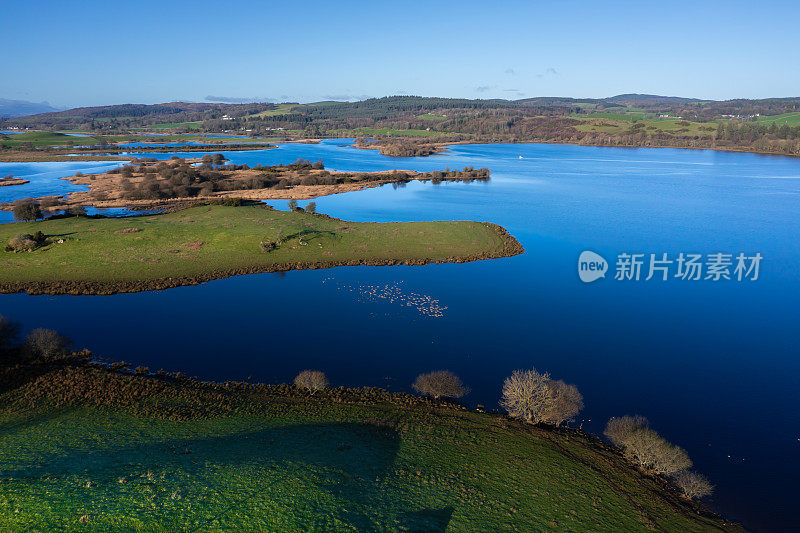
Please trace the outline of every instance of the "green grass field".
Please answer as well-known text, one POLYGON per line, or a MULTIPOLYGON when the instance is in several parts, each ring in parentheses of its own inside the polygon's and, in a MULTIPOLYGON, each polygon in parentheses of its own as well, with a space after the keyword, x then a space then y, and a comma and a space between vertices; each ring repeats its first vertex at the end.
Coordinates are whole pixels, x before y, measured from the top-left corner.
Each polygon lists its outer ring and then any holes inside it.
MULTIPOLYGON (((644 124, 646 133, 666 133, 676 135, 695 135, 706 136, 713 135, 717 129, 717 123, 703 123, 687 121, 676 119, 639 119, 636 124, 644 124)), ((629 132, 634 125, 632 120, 628 119, 621 120, 611 119, 586 118, 582 115, 573 117, 578 118, 585 123, 574 127, 579 131, 592 132, 601 132, 609 134, 620 134, 629 132)))
POLYGON ((72 144, 77 145, 95 144, 98 140, 92 136, 75 136, 52 132, 40 132, 31 132, 9 135, 7 140, 0 140, 0 144, 14 147, 23 146, 30 142, 34 146, 51 146, 72 144))
POLYGON ((0 289, 12 283, 75 281, 108 284, 222 273, 247 269, 268 270, 310 266, 327 263, 365 262, 369 263, 446 261, 488 254, 500 254, 512 239, 499 233, 496 226, 475 222, 356 223, 310 214, 266 209, 261 206, 201 206, 166 214, 128 218, 95 219, 74 217, 56 220, 0 225, 0 243, 4 244, 15 235, 40 231, 48 236, 48 245, 31 252, 0 252, 0 289), (282 243, 270 252, 263 251, 259 243, 280 239, 282 243))
POLYGON ((447 117, 443 115, 439 115, 428 113, 420 115, 419 114, 416 118, 427 120, 433 120, 435 121, 442 120, 446 118, 447 117))
POLYGON ((286 114, 295 109, 300 110, 305 107, 310 106, 321 106, 342 103, 337 101, 322 101, 313 103, 301 104, 291 103, 277 104, 277 109, 265 111, 251 115, 249 116, 258 117, 266 117, 286 114))
POLYGON ((775 124, 779 126, 785 124, 791 126, 796 126, 800 125, 800 112, 795 112, 793 113, 788 113, 777 115, 757 117, 756 121, 765 125, 775 124))
POLYGON ((377 392, 331 389, 311 395, 290 387, 226 387, 121 375, 98 369, 68 367, 34 371, 27 379, 5 375, 11 389, 0 395, 0 521, 7 530, 156 531, 615 531, 743 531, 737 526, 703 515, 628 464, 620 455, 579 432, 546 430, 498 417, 377 392))
POLYGON ((576 118, 586 118, 607 119, 611 120, 632 122, 634 120, 642 120, 646 117, 644 113, 625 113, 621 112, 617 113, 613 112, 596 112, 594 113, 589 113, 585 115, 576 115, 576 118))

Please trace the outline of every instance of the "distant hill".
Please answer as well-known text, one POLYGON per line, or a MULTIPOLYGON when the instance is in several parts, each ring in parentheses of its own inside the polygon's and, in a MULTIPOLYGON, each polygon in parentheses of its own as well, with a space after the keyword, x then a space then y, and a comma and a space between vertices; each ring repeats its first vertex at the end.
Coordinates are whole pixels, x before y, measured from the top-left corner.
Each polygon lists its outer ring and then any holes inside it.
POLYGON ((13 100, 0 98, 0 118, 11 118, 31 115, 56 111, 60 110, 52 106, 45 102, 38 103, 21 100, 13 100))
POLYGON ((202 103, 182 102, 170 102, 152 105, 142 104, 124 104, 105 106, 75 108, 47 113, 47 117, 80 117, 92 119, 105 118, 140 117, 154 115, 172 115, 187 112, 200 112, 210 110, 236 109, 237 104, 202 103))
POLYGON ((695 98, 690 98, 645 94, 632 93, 628 94, 624 94, 602 99, 603 101, 616 103, 640 105, 645 104, 649 105, 670 104, 682 104, 703 101, 695 98))

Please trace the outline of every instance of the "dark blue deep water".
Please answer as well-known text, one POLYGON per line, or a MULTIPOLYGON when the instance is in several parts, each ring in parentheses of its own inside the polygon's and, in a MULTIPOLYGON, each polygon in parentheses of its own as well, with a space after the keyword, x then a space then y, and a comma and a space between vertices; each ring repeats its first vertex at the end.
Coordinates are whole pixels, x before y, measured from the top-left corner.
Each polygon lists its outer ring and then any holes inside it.
MULTIPOLYGON (((638 413, 647 416, 656 430, 688 451, 698 469, 718 486, 711 507, 757 531, 800 530, 797 513, 800 443, 798 327, 800 292, 800 160, 775 156, 690 150, 602 148, 539 144, 454 146, 445 153, 428 158, 396 159, 345 146, 348 140, 329 140, 318 145, 286 144, 274 150, 227 153, 233 163, 264 164, 321 158, 331 170, 359 170, 488 167, 493 171, 490 183, 391 186, 317 199, 318 212, 356 221, 481 220, 503 224, 527 248, 524 256, 466 264, 417 267, 359 267, 238 277, 160 292, 102 297, 60 297, 0 296, 0 313, 21 320, 26 328, 56 328, 103 357, 219 380, 236 379, 285 383, 305 367, 325 370, 335 385, 375 385, 405 391, 419 372, 445 368, 457 372, 472 389, 469 402, 496 409, 502 381, 513 369, 535 367, 580 387, 587 406, 576 423, 598 434, 610 416, 638 413), (615 281, 612 274, 589 285, 577 277, 577 257, 588 248, 614 263, 619 253, 762 253, 758 281, 615 281), (426 296, 441 310, 441 318, 407 304, 426 296), (398 295, 394 300, 380 297, 388 291, 398 295)), ((42 165, 29 190, 46 188, 59 164, 25 164, 31 172, 42 165)), ((0 175, 26 173, 0 164, 0 175)), ((73 174, 78 164, 67 163, 61 175, 73 174)), ((13 192, 0 189, 0 202, 13 192)), ((173 154, 146 154, 165 159, 173 154)))

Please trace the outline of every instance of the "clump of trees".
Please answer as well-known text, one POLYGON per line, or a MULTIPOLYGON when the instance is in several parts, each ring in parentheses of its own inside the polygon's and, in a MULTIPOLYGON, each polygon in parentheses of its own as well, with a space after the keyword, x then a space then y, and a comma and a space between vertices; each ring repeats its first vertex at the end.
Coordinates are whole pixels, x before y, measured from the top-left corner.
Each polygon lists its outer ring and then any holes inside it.
POLYGON ((604 435, 616 446, 622 450, 624 456, 644 469, 653 473, 669 476, 687 498, 700 498, 712 494, 713 487, 704 476, 689 470, 693 463, 684 449, 670 443, 650 427, 647 418, 637 415, 611 418, 605 428, 604 435))
POLYGON ((561 380, 553 380, 548 373, 541 373, 534 369, 528 370, 515 370, 510 377, 506 378, 503 385, 501 404, 512 417, 520 418, 530 423, 542 423, 558 426, 573 419, 583 408, 583 398, 576 386, 567 384, 561 380))
POLYGON ((446 370, 441 370, 418 375, 412 386, 414 390, 423 395, 438 398, 449 398, 458 399, 468 394, 469 390, 462 382, 460 378, 450 371, 446 370))
POLYGON ((304 370, 297 375, 294 381, 295 386, 313 392, 327 388, 330 382, 324 372, 313 370, 304 370))
POLYGON ((40 203, 31 198, 23 198, 25 199, 20 199, 13 202, 13 211, 14 219, 18 221, 34 221, 43 218, 40 203))

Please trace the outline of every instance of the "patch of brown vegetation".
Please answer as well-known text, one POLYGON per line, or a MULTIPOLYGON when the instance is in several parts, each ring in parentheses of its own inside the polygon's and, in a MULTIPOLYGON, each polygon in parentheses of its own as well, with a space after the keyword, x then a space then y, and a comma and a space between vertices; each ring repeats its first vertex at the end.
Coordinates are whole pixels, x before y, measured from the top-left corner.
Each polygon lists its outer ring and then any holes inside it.
MULTIPOLYGON (((304 200, 381 186, 390 183, 404 183, 412 180, 455 181, 489 180, 490 170, 468 168, 461 171, 448 171, 420 172, 400 170, 355 173, 331 171, 320 168, 295 168, 296 164, 253 168, 208 167, 206 171, 213 181, 175 185, 173 173, 182 172, 198 172, 192 164, 201 163, 199 159, 175 159, 167 161, 140 160, 123 171, 115 169, 105 173, 88 175, 78 175, 62 178, 74 184, 88 187, 89 191, 77 191, 64 198, 54 198, 48 207, 57 210, 65 210, 74 205, 93 206, 99 208, 153 208, 173 205, 189 200, 210 200, 222 198, 233 198, 258 201, 284 199, 304 200), (190 196, 169 196, 169 194, 181 194, 190 196), (142 197, 143 193, 153 197, 142 197)), ((11 209, 10 204, 3 204, 0 209, 11 209)))
POLYGON ((182 245, 194 251, 199 251, 205 243, 206 242, 200 241, 195 241, 191 242, 185 243, 182 245))
POLYGON ((141 229, 137 228, 127 228, 115 231, 115 234, 125 234, 136 233, 142 231, 141 229))

